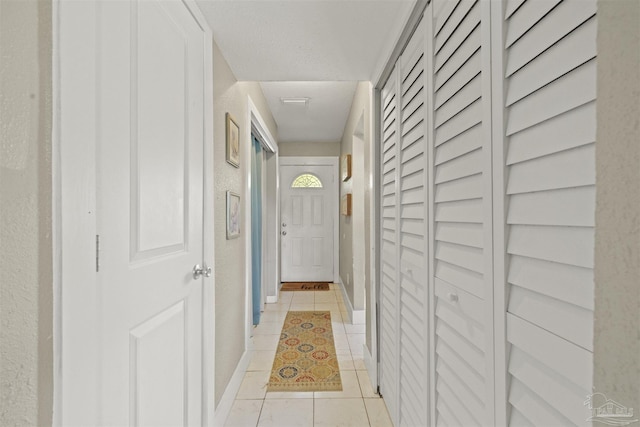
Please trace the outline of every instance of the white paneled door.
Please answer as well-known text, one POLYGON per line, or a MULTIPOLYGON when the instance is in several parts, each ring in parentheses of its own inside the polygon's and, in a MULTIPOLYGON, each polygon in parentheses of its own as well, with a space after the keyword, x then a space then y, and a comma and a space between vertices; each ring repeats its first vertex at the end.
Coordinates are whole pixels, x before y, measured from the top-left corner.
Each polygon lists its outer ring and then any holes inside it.
POLYGON ((203 324, 204 287, 207 273, 195 274, 193 269, 204 262, 203 215, 204 204, 205 94, 206 32, 199 24, 188 5, 180 1, 145 0, 126 2, 95 2, 94 15, 86 15, 88 37, 95 41, 95 52, 75 52, 67 57, 93 58, 92 67, 85 71, 95 77, 95 105, 85 106, 93 116, 94 133, 85 135, 90 139, 95 138, 96 180, 96 228, 97 266, 96 281, 86 286, 96 286, 95 300, 85 302, 95 305, 95 312, 87 313, 85 318, 73 317, 72 310, 62 312, 66 322, 78 322, 95 341, 97 350, 87 355, 92 377, 73 375, 73 366, 66 365, 85 352, 78 324, 63 324, 65 372, 63 424, 73 425, 148 426, 200 426, 203 422, 203 324), (85 398, 76 395, 86 395, 96 402, 94 407, 78 405, 85 398), (97 389, 86 389, 95 382, 97 389))
POLYGON ((183 2, 138 1, 121 8, 120 4, 104 6, 103 27, 130 28, 104 39, 102 53, 113 56, 103 75, 104 96, 101 100, 104 142, 99 151, 99 215, 98 232, 102 236, 100 285, 104 292, 101 314, 104 358, 100 364, 104 397, 103 406, 105 424, 154 426, 165 425, 200 425, 202 377, 202 277, 193 278, 192 267, 203 262, 203 54, 203 32, 183 2))
POLYGON ((328 282, 334 281, 334 228, 337 214, 337 193, 335 183, 335 167, 331 165, 311 164, 281 164, 280 171, 281 181, 281 281, 286 282, 319 281, 328 282))

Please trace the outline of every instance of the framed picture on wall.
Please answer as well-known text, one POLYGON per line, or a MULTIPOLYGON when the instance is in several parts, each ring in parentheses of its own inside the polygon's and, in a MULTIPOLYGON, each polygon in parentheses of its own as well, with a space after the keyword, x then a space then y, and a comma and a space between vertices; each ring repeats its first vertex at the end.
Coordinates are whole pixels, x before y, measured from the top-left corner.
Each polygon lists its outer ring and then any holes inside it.
POLYGON ((240 220, 241 222, 240 213, 240 195, 231 191, 226 191, 226 235, 228 240, 233 239, 239 237, 240 233, 240 220))
POLYGON ((341 208, 340 208, 342 216, 351 216, 352 206, 352 195, 350 194, 346 194, 342 197, 341 202, 341 208))
POLYGON ((348 181, 351 177, 351 156, 350 154, 346 154, 342 156, 341 161, 341 175, 342 181, 348 181))
POLYGON ((226 161, 230 164, 239 169, 240 161, 240 155, 239 150, 240 146, 239 139, 239 127, 237 123, 229 113, 226 113, 226 161))

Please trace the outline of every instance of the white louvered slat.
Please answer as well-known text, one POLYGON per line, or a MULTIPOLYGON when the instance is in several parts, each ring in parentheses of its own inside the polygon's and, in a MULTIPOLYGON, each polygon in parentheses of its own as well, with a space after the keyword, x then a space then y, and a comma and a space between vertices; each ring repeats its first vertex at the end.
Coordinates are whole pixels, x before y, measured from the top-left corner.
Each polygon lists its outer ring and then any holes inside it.
POLYGON ((435 218, 438 223, 443 222, 453 222, 483 224, 483 210, 482 199, 471 199, 473 200, 451 201, 453 202, 438 203, 435 208, 435 218))
POLYGON ((476 0, 461 0, 447 20, 441 31, 438 33, 434 47, 434 51, 438 53, 446 42, 447 42, 461 22, 478 1, 476 0))
POLYGON ((506 45, 509 46, 512 44, 530 29, 537 22, 557 5, 562 0, 537 0, 533 1, 527 1, 522 5, 518 11, 518 13, 511 18, 506 37, 506 45))
POLYGON ((433 28, 433 34, 438 35, 459 3, 459 1, 441 1, 432 3, 435 4, 433 14, 434 23, 433 28))
POLYGON ((507 187, 507 194, 511 195, 528 192, 541 191, 595 185, 595 167, 589 167, 595 165, 595 147, 593 143, 551 155, 538 158, 514 165, 510 167, 510 177, 507 187))
POLYGON ((540 54, 596 14, 596 0, 565 0, 539 22, 514 44, 507 58, 507 76, 511 75, 521 67, 540 54))
POLYGON ((476 76, 477 76, 481 67, 480 63, 481 59, 480 52, 476 51, 461 67, 456 73, 452 76, 439 88, 434 100, 435 106, 433 107, 438 108, 456 93, 476 76))
POLYGON ((436 276, 445 281, 455 286, 459 289, 466 291, 473 295, 480 297, 481 295, 481 291, 484 281, 482 275, 454 264, 451 264, 440 258, 436 264, 436 276))
POLYGON ((482 172, 482 152, 481 148, 476 150, 459 156, 447 162, 437 166, 436 171, 435 183, 438 184, 466 177, 471 175, 475 175, 482 172))
POLYGON ((435 150, 434 163, 435 166, 439 165, 447 161, 452 160, 465 154, 474 151, 482 146, 482 126, 479 124, 461 133, 452 139, 451 139, 445 144, 441 145, 435 150))
POLYGON ((595 121, 591 119, 595 116, 595 102, 592 101, 565 113, 538 124, 510 136, 506 165, 512 165, 519 162, 533 159, 595 142, 595 121))
POLYGON ((558 381, 568 381, 585 390, 585 397, 591 387, 591 369, 593 358, 593 353, 552 334, 548 333, 542 329, 528 322, 508 313, 507 334, 508 341, 515 347, 520 349, 528 355, 543 364, 558 376, 558 381))
POLYGON ((506 2, 505 13, 505 17, 509 17, 527 0, 507 0, 506 2))
POLYGON ((482 184, 481 174, 477 174, 439 184, 435 196, 435 202, 437 203, 449 201, 474 199, 481 198, 483 190, 482 184))
POLYGON ((481 77, 479 74, 463 87, 444 104, 438 108, 437 120, 435 124, 436 128, 440 127, 441 125, 449 120, 460 111, 460 107, 466 108, 481 97, 481 77))
POLYGON ((541 88, 594 57, 596 52, 595 44, 586 44, 582 41, 590 38, 595 40, 597 33, 595 18, 592 18, 547 50, 544 54, 537 57, 517 71, 510 82, 506 106, 511 105, 525 96, 541 88))
POLYGON ((543 364, 523 352, 518 348, 513 348, 508 369, 511 374, 532 391, 540 396, 544 396, 545 400, 558 412, 563 412, 566 417, 574 422, 574 424, 581 425, 583 421, 588 417, 583 403, 584 399, 583 390, 578 386, 568 381, 563 381, 558 378, 556 374, 543 364), (567 400, 572 403, 567 405, 567 400))
POLYGON ((558 227, 536 226, 511 226, 510 235, 508 241, 508 253, 552 262, 557 262, 592 269, 594 252, 593 247, 594 231, 592 227, 558 227))
POLYGON ((439 224, 435 239, 439 241, 454 243, 472 247, 481 248, 483 243, 483 234, 481 225, 477 224, 469 224, 449 223, 443 222, 439 224))
MULTIPOLYGON (((477 396, 481 396, 485 391, 484 378, 474 370, 461 358, 459 354, 450 347, 443 341, 440 341, 436 352, 438 357, 437 360, 437 365, 441 366, 445 366, 457 373, 458 376, 465 379, 466 386, 477 396)), ((436 366, 436 372, 438 367, 436 366)))
POLYGON ((506 33, 505 152, 507 251, 507 300, 508 384, 507 395, 511 425, 561 426, 583 425, 588 416, 582 403, 592 388, 594 214, 595 206, 595 162, 596 32, 596 1, 566 0, 557 4, 545 1, 541 2, 528 1, 506 17, 506 33))
POLYGON ((595 59, 567 74, 539 90, 527 96, 511 106, 507 128, 508 136, 521 130, 542 122, 577 107, 595 99, 596 89, 595 81, 596 77, 596 68, 595 59), (570 92, 573 96, 565 96, 570 92))
POLYGON ((461 44, 459 48, 449 57, 447 61, 441 60, 441 65, 437 69, 437 73, 435 76, 435 85, 436 89, 441 87, 445 83, 467 62, 480 47, 481 43, 481 38, 480 27, 476 27, 470 34, 461 44))
MULTIPOLYGON (((442 64, 449 60, 453 54, 459 48, 462 43, 474 29, 476 29, 480 21, 480 6, 479 2, 473 2, 474 4, 468 14, 456 17, 452 16, 448 21, 446 26, 451 26, 452 32, 445 41, 445 38, 448 34, 443 35, 444 31, 436 37, 436 45, 441 44, 441 48, 436 50, 436 59, 434 63, 437 70, 441 68, 442 64), (463 18, 460 22, 454 18, 463 18)), ((464 6, 467 2, 461 0, 460 6, 464 6)), ((460 11, 460 7, 456 9, 460 11)))
POLYGON ((563 301, 571 303, 589 310, 593 310, 594 303, 593 298, 593 273, 591 269, 525 257, 512 257, 507 281, 514 286, 520 287, 563 301))
POLYGON ((528 290, 514 286, 509 296, 508 311, 513 314, 554 334, 573 342, 582 347, 592 351, 593 335, 591 329, 585 329, 583 324, 593 324, 593 313, 589 310, 528 290))
POLYGON ((507 224, 572 226, 593 227, 595 223, 594 212, 592 208, 595 204, 595 189, 592 185, 574 188, 565 188, 540 192, 531 192, 511 195, 507 224))

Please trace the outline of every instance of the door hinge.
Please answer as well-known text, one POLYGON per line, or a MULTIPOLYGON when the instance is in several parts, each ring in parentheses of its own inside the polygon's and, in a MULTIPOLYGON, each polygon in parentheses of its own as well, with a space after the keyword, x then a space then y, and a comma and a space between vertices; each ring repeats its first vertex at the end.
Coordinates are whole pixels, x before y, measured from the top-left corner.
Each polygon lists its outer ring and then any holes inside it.
POLYGON ((96 258, 95 262, 96 272, 99 272, 99 268, 100 266, 99 262, 100 246, 100 236, 98 235, 96 235, 96 242, 95 240, 96 248, 96 258))

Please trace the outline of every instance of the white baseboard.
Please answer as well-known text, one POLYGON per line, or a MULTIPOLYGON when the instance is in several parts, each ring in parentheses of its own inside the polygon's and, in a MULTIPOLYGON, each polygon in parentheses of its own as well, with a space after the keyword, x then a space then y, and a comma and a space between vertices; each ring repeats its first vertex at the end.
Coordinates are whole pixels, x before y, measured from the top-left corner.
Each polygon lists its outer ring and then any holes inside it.
POLYGON ((342 292, 343 300, 345 304, 347 311, 349 315, 349 320, 351 324, 365 324, 366 322, 365 310, 354 310, 350 300, 347 294, 343 283, 340 277, 339 285, 342 292))
POLYGON ((234 401, 251 359, 252 351, 245 351, 236 368, 214 413, 214 427, 222 427, 224 424, 231 410, 234 401))
POLYGON ((277 303, 278 301, 278 300, 277 296, 266 296, 266 303, 277 303))
POLYGON ((377 367, 377 363, 374 359, 369 350, 365 343, 363 346, 363 353, 364 363, 370 379, 375 391, 378 385, 378 381, 377 374, 378 374, 377 367))

